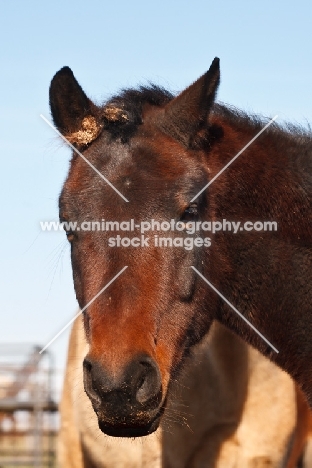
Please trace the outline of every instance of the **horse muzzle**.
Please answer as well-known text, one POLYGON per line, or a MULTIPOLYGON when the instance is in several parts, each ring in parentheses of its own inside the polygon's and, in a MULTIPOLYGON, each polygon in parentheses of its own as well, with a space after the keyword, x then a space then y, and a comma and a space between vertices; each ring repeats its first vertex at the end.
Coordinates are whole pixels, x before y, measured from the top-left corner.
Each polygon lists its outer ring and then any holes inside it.
POLYGON ((148 355, 139 355, 134 358, 118 371, 114 372, 98 361, 94 360, 87 356, 83 363, 84 386, 87 394, 97 415, 100 430, 108 435, 116 437, 138 437, 147 435, 155 431, 158 427, 162 413, 162 386, 160 372, 156 363, 148 355))

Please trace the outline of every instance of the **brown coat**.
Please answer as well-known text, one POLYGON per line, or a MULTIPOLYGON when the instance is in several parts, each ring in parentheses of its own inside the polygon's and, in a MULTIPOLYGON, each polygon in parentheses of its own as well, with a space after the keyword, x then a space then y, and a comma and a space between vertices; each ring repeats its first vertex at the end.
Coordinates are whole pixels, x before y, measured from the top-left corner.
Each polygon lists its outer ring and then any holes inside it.
POLYGON ((150 436, 137 439, 114 438, 104 435, 98 428, 97 418, 83 389, 82 374, 82 362, 87 350, 80 318, 75 322, 70 339, 68 358, 61 408, 61 425, 58 456, 60 468, 161 468, 270 468, 295 467, 306 439, 309 414, 306 403, 297 392, 289 376, 222 326, 215 323, 208 338, 195 348, 178 380, 171 385, 169 402, 159 430, 150 436), (297 419, 297 406, 301 412, 297 419))

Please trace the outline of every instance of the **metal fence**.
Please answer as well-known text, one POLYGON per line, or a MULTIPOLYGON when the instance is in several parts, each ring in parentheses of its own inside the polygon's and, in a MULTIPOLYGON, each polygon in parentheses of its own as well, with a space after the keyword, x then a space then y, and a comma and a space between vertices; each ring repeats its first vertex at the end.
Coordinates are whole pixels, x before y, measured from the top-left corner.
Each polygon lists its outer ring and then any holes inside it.
POLYGON ((55 468, 55 445, 58 425, 57 416, 57 405, 53 399, 54 391, 54 368, 52 356, 49 352, 39 353, 40 347, 28 344, 0 344, 0 468, 9 468, 16 467, 28 468, 32 467, 41 468, 55 468))

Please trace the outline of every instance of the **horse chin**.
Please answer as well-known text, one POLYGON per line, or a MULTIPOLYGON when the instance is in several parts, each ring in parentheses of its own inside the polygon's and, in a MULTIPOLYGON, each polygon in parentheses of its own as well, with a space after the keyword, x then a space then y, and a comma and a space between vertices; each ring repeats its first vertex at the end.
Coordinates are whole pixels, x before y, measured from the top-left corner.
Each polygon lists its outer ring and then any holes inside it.
POLYGON ((113 425, 108 424, 102 421, 99 421, 99 427, 101 431, 105 434, 109 436, 116 437, 133 438, 146 436, 151 434, 157 430, 159 426, 161 418, 161 411, 156 416, 150 423, 143 425, 139 425, 128 426, 119 424, 113 425))

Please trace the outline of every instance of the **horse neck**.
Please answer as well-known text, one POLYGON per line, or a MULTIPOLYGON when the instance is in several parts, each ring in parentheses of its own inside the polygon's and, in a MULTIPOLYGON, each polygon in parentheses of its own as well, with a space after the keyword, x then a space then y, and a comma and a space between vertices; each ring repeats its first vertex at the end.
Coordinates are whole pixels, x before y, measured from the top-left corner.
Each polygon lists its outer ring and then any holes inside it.
MULTIPOLYGON (((312 139, 281 130, 277 128, 269 128, 262 133, 212 184, 207 193, 210 213, 213 218, 225 218, 231 216, 237 220, 277 220, 283 227, 284 232, 291 237, 298 237, 299 221, 302 234, 306 231, 309 241, 312 235, 310 218, 312 206, 312 139)), ((215 146, 207 157, 211 178, 216 174, 249 143, 252 138, 263 128, 264 124, 254 124, 246 117, 236 119, 217 116, 213 123, 222 127, 224 135, 215 146)))

